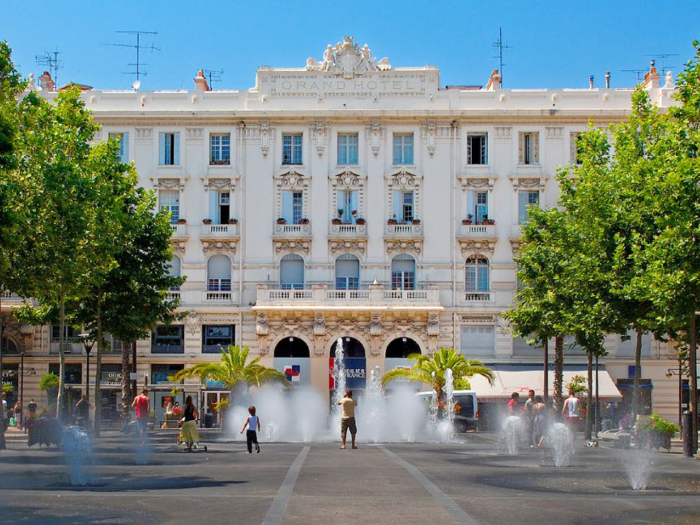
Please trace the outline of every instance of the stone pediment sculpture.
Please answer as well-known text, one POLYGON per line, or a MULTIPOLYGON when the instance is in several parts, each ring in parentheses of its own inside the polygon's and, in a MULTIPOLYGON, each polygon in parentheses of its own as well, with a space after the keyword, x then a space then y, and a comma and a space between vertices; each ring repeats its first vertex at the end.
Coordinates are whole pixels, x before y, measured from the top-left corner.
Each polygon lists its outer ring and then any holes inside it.
POLYGON ((322 63, 313 58, 307 59, 306 70, 311 71, 319 71, 328 72, 346 79, 351 79, 357 75, 361 75, 369 71, 385 71, 391 69, 388 58, 384 58, 377 62, 367 44, 360 48, 359 44, 354 43, 354 36, 343 37, 342 43, 338 43, 334 46, 329 44, 324 53, 322 63))

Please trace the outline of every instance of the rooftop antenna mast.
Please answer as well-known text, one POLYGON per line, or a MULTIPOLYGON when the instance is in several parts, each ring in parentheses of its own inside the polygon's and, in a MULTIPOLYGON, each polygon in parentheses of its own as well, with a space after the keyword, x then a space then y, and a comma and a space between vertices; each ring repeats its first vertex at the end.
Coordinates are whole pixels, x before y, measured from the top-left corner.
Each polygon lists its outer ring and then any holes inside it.
POLYGON ((35 59, 36 63, 43 66, 48 67, 49 73, 56 84, 58 84, 58 70, 63 66, 63 61, 59 59, 58 55, 63 54, 57 50, 52 52, 45 51, 42 55, 35 55, 35 59))
POLYGON ((665 59, 672 57, 678 56, 678 53, 661 53, 655 54, 644 55, 649 57, 653 57, 661 61, 661 76, 664 77, 667 70, 673 69, 673 66, 666 66, 665 59))
POLYGON ((504 44, 501 27, 499 27, 499 36, 497 41, 492 44, 492 47, 497 50, 497 55, 492 58, 498 58, 499 64, 499 73, 501 77, 501 88, 503 85, 503 77, 504 79, 503 69, 504 65, 503 58, 504 51, 511 49, 513 47, 504 44))
POLYGON ((146 76, 147 73, 143 71, 143 66, 149 65, 141 61, 141 50, 147 49, 151 51, 160 51, 160 49, 152 45, 148 46, 142 44, 141 41, 142 36, 147 35, 157 35, 157 32, 149 31, 116 31, 116 33, 134 35, 135 37, 135 44, 107 44, 117 47, 124 47, 131 48, 136 50, 136 59, 135 63, 129 63, 126 65, 135 67, 135 71, 124 72, 124 74, 136 74, 136 79, 132 86, 136 90, 140 87, 140 76, 146 76))
POLYGON ((221 77, 224 73, 223 69, 216 70, 208 69, 203 70, 204 75, 208 80, 208 84, 210 88, 214 82, 221 82, 221 77))
POLYGON ((623 69, 622 72, 636 73, 637 77, 637 83, 640 83, 642 79, 644 74, 649 70, 645 69, 623 69))

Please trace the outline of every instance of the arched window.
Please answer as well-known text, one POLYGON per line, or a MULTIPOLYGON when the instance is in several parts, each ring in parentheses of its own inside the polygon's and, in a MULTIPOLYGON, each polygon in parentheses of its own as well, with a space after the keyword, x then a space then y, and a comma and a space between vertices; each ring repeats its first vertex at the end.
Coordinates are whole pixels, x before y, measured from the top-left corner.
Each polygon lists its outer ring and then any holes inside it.
MULTIPOLYGON (((169 276, 177 278, 181 277, 181 261, 179 257, 173 256, 169 264, 169 276)), ((171 291, 176 291, 180 289, 179 285, 170 288, 171 291)))
POLYGON ((402 337, 393 340, 387 347, 386 352, 386 358, 400 358, 404 359, 413 354, 420 354, 422 353, 419 345, 413 339, 406 337, 402 337))
POLYGON ((13 340, 6 337, 1 339, 2 353, 5 354, 19 354, 19 349, 17 343, 13 340))
POLYGON ((351 254, 341 254, 336 261, 335 272, 336 290, 355 290, 359 289, 359 282, 360 266, 359 259, 355 256, 351 254))
POLYGON ((226 255, 214 255, 208 260, 207 267, 208 286, 207 291, 231 291, 231 261, 226 255))
POLYGON ((280 263, 280 285, 282 289, 304 289, 304 261, 302 257, 296 254, 288 254, 283 257, 280 263))
POLYGON ((308 345, 301 339, 297 337, 284 337, 276 346, 274 352, 274 358, 310 358, 310 353, 308 345))
POLYGON ((465 290, 468 292, 489 292, 489 264, 487 259, 481 256, 473 256, 466 259, 465 278, 465 290))
POLYGON ((405 254, 401 254, 394 257, 391 264, 391 281, 392 289, 397 290, 411 290, 415 289, 415 261, 412 256, 405 254))

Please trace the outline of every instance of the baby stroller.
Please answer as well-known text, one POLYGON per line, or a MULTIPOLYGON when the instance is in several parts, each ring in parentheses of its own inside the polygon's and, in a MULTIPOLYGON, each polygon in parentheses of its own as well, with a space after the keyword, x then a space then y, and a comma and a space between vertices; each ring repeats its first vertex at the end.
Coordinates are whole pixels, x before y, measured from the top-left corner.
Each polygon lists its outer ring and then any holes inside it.
MULTIPOLYGON (((195 441, 191 447, 193 451, 202 451, 206 452, 208 449, 206 445, 202 445, 200 441, 195 441)), ((181 420, 177 423, 180 428, 178 432, 176 442, 178 446, 186 445, 182 438, 182 431, 181 429, 183 421, 181 420)), ((199 419, 197 419, 196 422, 199 423, 199 419)))

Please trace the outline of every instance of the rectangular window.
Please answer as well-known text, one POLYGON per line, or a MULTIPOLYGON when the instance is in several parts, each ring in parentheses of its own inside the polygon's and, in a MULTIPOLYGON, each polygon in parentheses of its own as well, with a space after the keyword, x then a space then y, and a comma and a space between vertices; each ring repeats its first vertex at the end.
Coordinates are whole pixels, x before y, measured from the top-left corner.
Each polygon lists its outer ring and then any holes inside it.
POLYGON ((534 165, 539 164, 539 133, 535 132, 519 133, 519 163, 526 165, 534 165))
POLYGON ((474 214, 476 224, 482 224, 486 220, 488 220, 488 192, 484 191, 475 192, 475 216, 474 214))
POLYGON ((475 326, 461 326, 461 336, 460 340, 461 346, 460 353, 464 355, 483 356, 493 356, 495 353, 495 334, 493 326, 475 326))
POLYGON ((300 224, 300 222, 303 217, 303 192, 293 192, 292 197, 292 220, 293 224, 300 224))
POLYGON ((578 165, 582 164, 582 160, 580 158, 580 147, 578 143, 581 133, 579 132, 572 132, 570 135, 571 152, 570 150, 571 163, 578 165))
MULTIPOLYGON (((64 382, 67 384, 82 384, 82 364, 78 363, 66 363, 64 367, 64 382)), ((49 363, 49 372, 59 376, 60 368, 60 363, 49 363)))
POLYGON ((355 190, 356 191, 339 191, 337 196, 338 206, 338 217, 343 224, 355 224, 355 221, 358 217, 358 208, 359 192, 355 190))
POLYGON ((392 271, 392 290, 411 290, 415 289, 415 273, 412 271, 392 271))
POLYGON ((465 291, 470 292, 489 292, 489 270, 488 265, 471 265, 466 268, 466 274, 465 291))
POLYGON ((414 148, 414 137, 413 133, 395 133, 393 136, 393 165, 412 165, 414 162, 414 156, 413 152, 414 148))
POLYGON ((152 335, 152 353, 184 353, 184 329, 183 325, 157 325, 152 335))
POLYGON ((170 224, 177 224, 179 217, 179 201, 180 191, 171 191, 161 190, 158 195, 159 201, 159 210, 165 210, 170 212, 170 224))
POLYGON ((336 277, 336 290, 359 290, 359 279, 356 277, 336 277))
MULTIPOLYGON (((71 326, 66 325, 64 328, 64 342, 67 344, 80 342, 78 336, 80 331, 71 326)), ((60 326, 56 325, 52 325, 52 343, 59 343, 60 326)))
POLYGON ((468 134, 467 139, 467 164, 472 165, 483 165, 488 164, 487 148, 488 138, 487 134, 468 134))
POLYGON ((119 159, 121 163, 129 163, 128 146, 128 133, 109 133, 109 140, 114 140, 118 141, 119 147, 119 159))
POLYGON ((179 154, 179 133, 159 133, 159 165, 180 165, 179 154))
POLYGON ((231 291, 231 278, 209 278, 207 284, 207 291, 231 291))
POLYGON ((230 134, 210 134, 210 165, 230 165, 230 134))
POLYGON ((358 165, 358 134, 338 134, 338 165, 358 165))
POLYGON ((287 165, 302 165, 302 134, 283 134, 283 155, 282 164, 287 165))
POLYGON ((523 225, 528 223, 528 207, 533 206, 539 206, 539 191, 525 190, 518 191, 518 224, 523 225))
POLYGON ((235 344, 234 338, 235 330, 234 325, 204 325, 202 328, 202 353, 220 353, 223 346, 225 348, 235 344))
POLYGON ((414 216, 414 195, 412 191, 407 191, 402 193, 402 222, 409 222, 413 220, 414 216))
POLYGON ((153 364, 151 367, 151 384, 166 383, 172 383, 173 376, 184 368, 184 364, 153 364))

